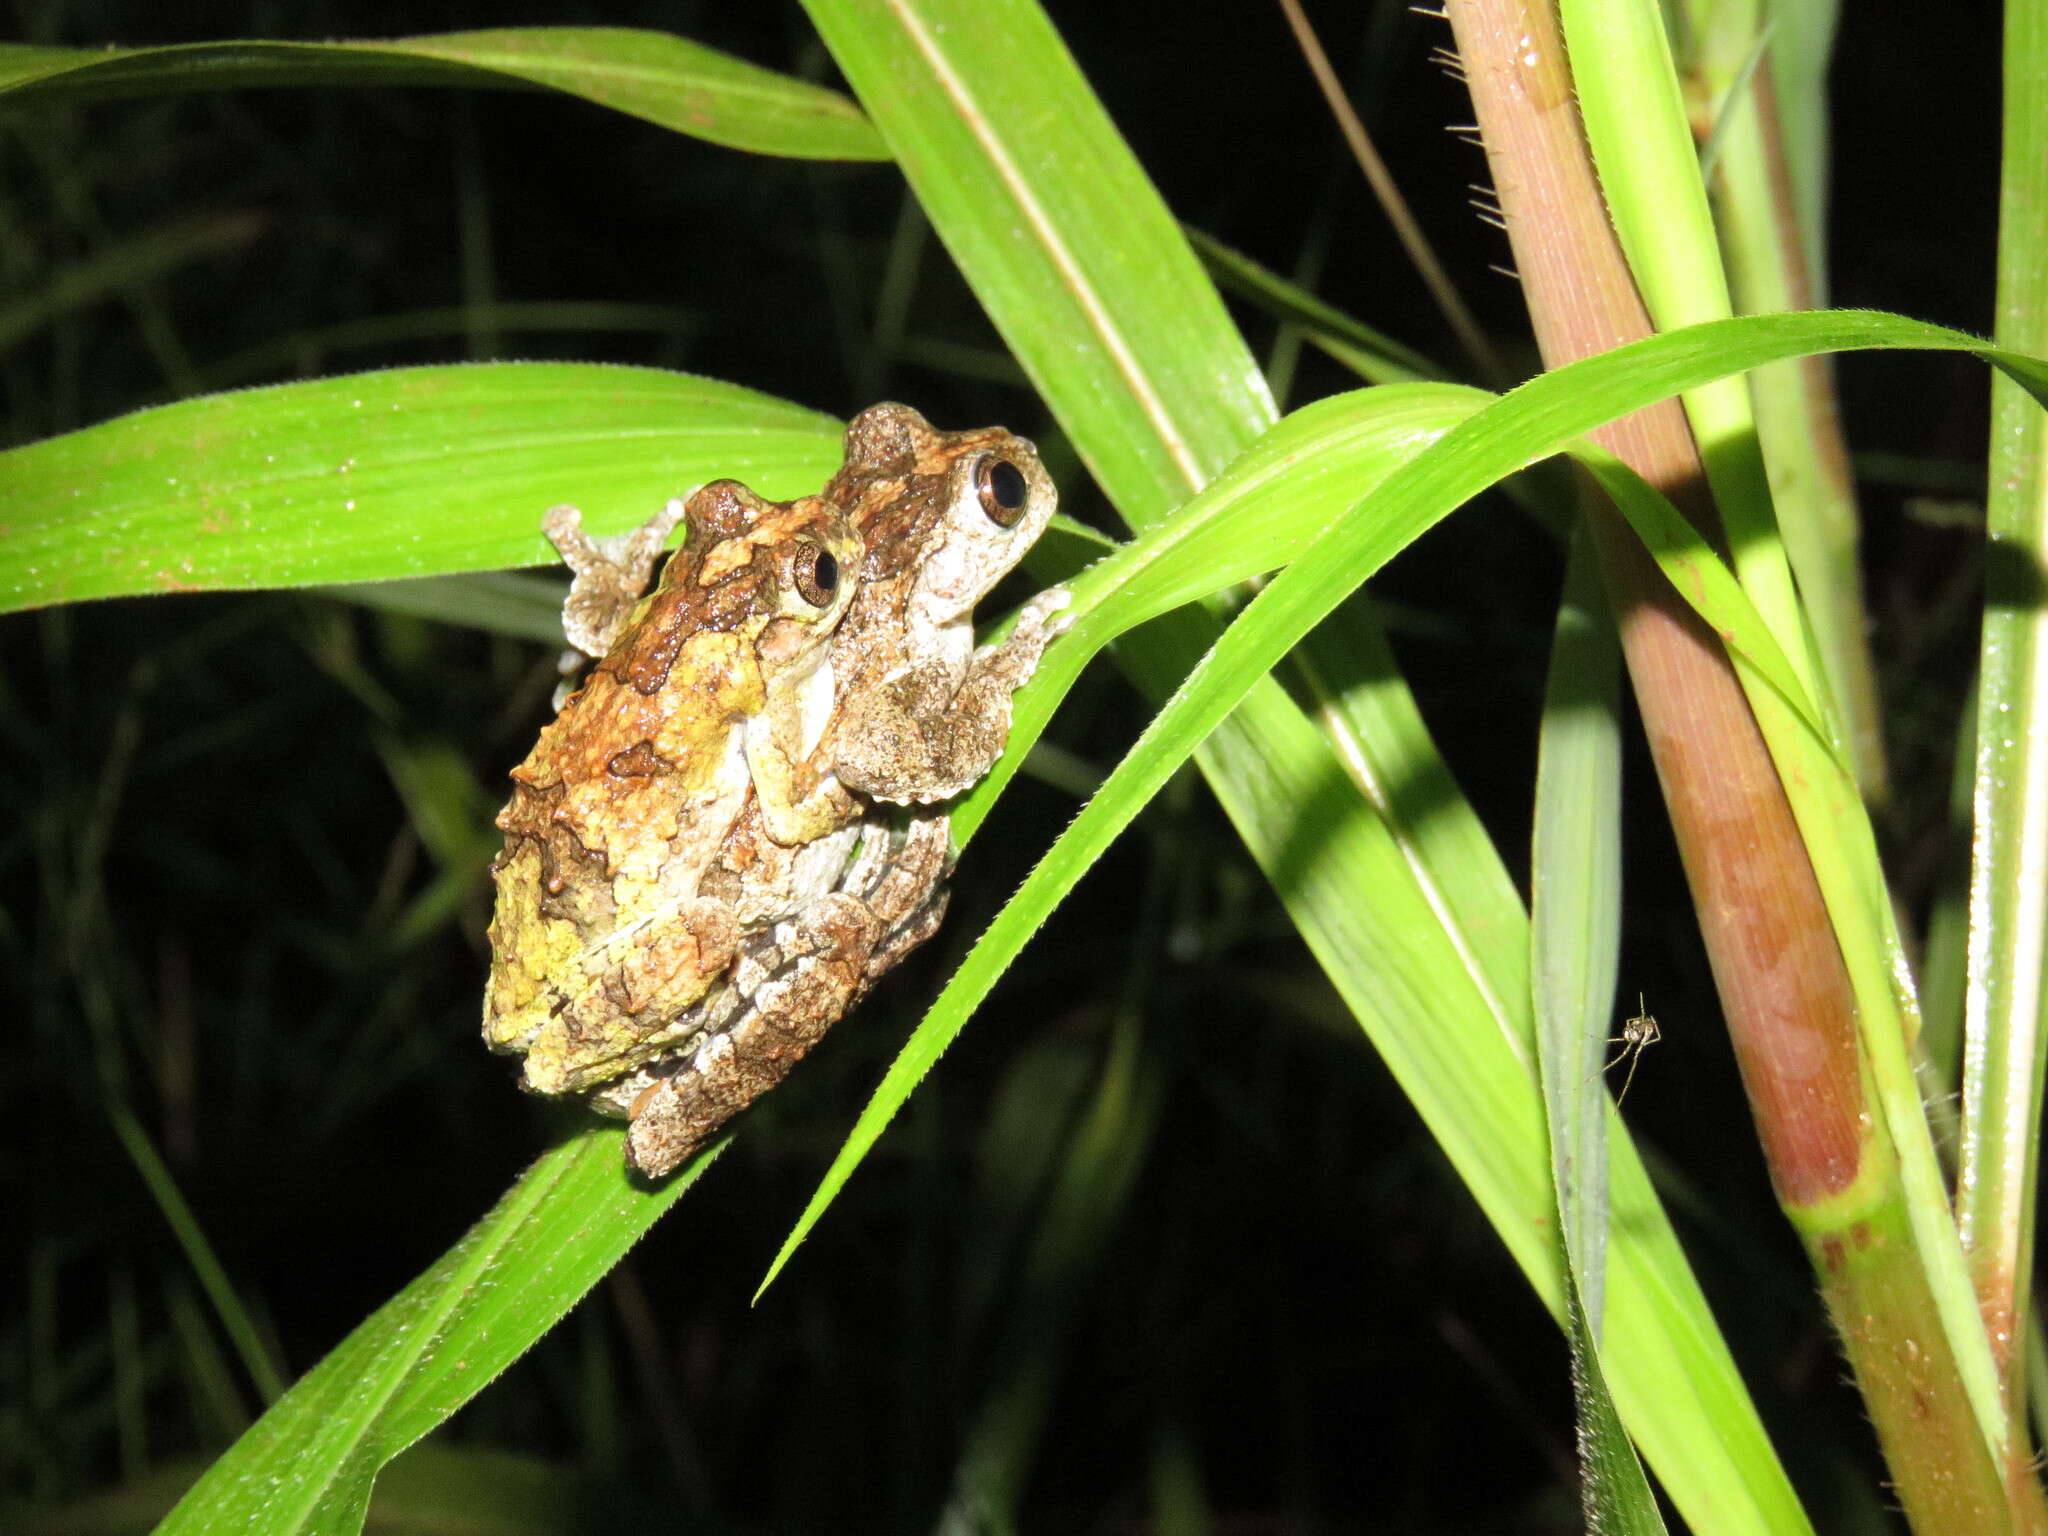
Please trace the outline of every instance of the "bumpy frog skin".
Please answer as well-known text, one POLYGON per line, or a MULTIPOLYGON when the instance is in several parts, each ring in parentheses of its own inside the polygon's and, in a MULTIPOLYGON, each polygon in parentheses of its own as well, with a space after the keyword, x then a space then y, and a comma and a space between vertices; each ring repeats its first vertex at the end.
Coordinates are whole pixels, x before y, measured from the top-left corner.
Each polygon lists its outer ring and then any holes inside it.
POLYGON ((795 915, 744 938, 730 981, 691 1009, 696 1048, 672 1054, 593 1094, 595 1108, 631 1118, 627 1147, 629 1164, 644 1174, 659 1178, 701 1148, 725 1123, 778 1083, 882 973, 937 930, 948 900, 944 880, 952 860, 944 817, 907 817, 870 830, 837 888, 811 900, 795 915))
MULTIPOLYGON (((816 778, 811 805, 830 804, 836 816, 813 813, 798 837, 789 835, 791 818, 759 793, 742 811, 698 890, 739 916, 744 934, 731 975, 692 1009, 687 1045, 608 1085, 593 1101, 604 1112, 629 1115, 628 1160, 655 1177, 679 1165, 735 1114, 775 1085, 880 975, 937 929, 952 855, 944 810, 888 811, 875 800, 925 808, 959 793, 983 777, 1004 748, 1012 693, 1031 675, 1047 643, 1063 629, 1064 590, 1054 589, 1032 600, 1003 644, 973 648, 972 609, 1020 559, 1050 519, 1057 496, 1030 443, 999 428, 943 434, 906 406, 884 404, 862 413, 848 426, 845 463, 822 495, 846 508, 866 547, 857 593, 831 644, 832 706, 807 761, 816 778)), ((751 721, 751 735, 788 730, 788 718, 751 721)))
POLYGON ((493 1049, 523 1055, 525 1085, 544 1094, 586 1090, 627 1075, 675 1046, 677 1025, 735 962, 744 932, 730 907, 698 889, 739 815, 749 811, 802 838, 837 826, 844 794, 802 762, 829 717, 834 691, 828 642, 851 608, 863 542, 838 504, 816 497, 775 505, 728 481, 704 487, 686 503, 687 537, 652 594, 619 623, 606 613, 639 583, 676 514, 673 505, 654 521, 668 525, 627 545, 593 546, 564 508, 550 514, 548 529, 578 568, 584 603, 572 595, 568 616, 584 644, 609 644, 606 655, 514 773, 515 793, 498 820, 507 842, 493 870, 498 892, 483 1033, 493 1049), (628 569, 612 586, 586 573, 614 561, 628 569))

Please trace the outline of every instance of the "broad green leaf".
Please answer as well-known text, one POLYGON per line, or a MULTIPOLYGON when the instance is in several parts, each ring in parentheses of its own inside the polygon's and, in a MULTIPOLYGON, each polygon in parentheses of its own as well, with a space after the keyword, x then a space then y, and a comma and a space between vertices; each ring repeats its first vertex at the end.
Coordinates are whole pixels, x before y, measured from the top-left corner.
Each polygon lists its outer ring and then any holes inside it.
POLYGON ((989 774, 960 801, 951 815, 955 840, 965 845, 1045 727, 1065 692, 1103 645, 1149 620, 1287 564, 1369 487, 1446 429, 1494 398, 1481 390, 1449 384, 1410 384, 1355 391, 1311 404, 1283 419, 1175 515, 1101 558, 1070 582, 1069 632, 1047 652, 1031 685, 1016 696, 1009 746, 989 774))
POLYGON ((623 1132, 612 1128, 580 1133, 545 1154, 441 1260, 369 1318, 289 1390, 190 1490, 159 1528, 160 1536, 233 1530, 340 1536, 360 1530, 377 1471, 473 1397, 591 1289, 658 1217, 687 1190, 718 1149, 696 1158, 680 1174, 651 1191, 628 1179, 623 1168, 623 1132))
POLYGON ((390 579, 552 561, 538 524, 547 507, 566 500, 582 507, 592 531, 606 533, 641 522, 668 498, 728 475, 777 500, 816 489, 838 464, 840 426, 830 418, 731 384, 652 369, 576 364, 478 364, 391 370, 191 399, 0 453, 0 496, 8 531, 0 546, 0 611, 96 597, 390 579))
POLYGON ((683 134, 758 153, 808 158, 870 160, 887 158, 871 126, 845 97, 826 88, 792 79, 664 32, 612 27, 543 27, 463 32, 375 41, 322 43, 226 41, 153 48, 93 50, 0 45, 0 108, 227 89, 378 85, 551 90, 574 95, 683 134))
POLYGON ((1667 499, 1644 488, 1639 478, 1617 458, 1588 445, 1578 455, 1615 499, 1669 580, 1713 628, 1731 654, 1743 661, 1773 690, 1822 751, 1833 757, 1838 743, 1822 719, 1820 709, 1734 575, 1703 536, 1667 499))
POLYGON ((1583 1477, 1582 1506, 1587 1516, 1587 1530, 1615 1536, 1664 1536, 1666 1527, 1638 1457, 1613 1400, 1601 1361, 1601 1350, 1581 1321, 1578 1288, 1575 1277, 1568 1283, 1566 1333, 1574 1343, 1572 1369, 1574 1392, 1581 1413, 1578 1432, 1583 1477))
POLYGON ((1190 248, 1042 12, 1021 0, 814 0, 806 8, 917 195, 930 221, 1031 380, 1054 408, 1098 483, 1132 524, 1152 522, 1201 486, 1275 418, 1262 376, 1190 248))
POLYGON ((1582 528, 1573 537, 1548 670, 1539 741, 1531 858, 1534 1017, 1562 1236, 1590 1333, 1596 1340, 1604 1321, 1608 1184, 1603 1067, 1614 1003, 1621 910, 1621 797, 1620 654, 1588 536, 1582 528))

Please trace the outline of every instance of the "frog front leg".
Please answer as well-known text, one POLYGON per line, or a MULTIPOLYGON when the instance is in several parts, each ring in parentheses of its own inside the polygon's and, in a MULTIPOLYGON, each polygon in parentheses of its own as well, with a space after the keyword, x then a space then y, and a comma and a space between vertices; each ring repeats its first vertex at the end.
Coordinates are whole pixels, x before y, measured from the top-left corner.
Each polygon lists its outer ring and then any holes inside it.
POLYGON ((928 803, 956 796, 983 778, 1004 749, 1011 719, 1011 695, 1033 674, 1047 645, 1067 628, 1068 592, 1055 586, 1026 603, 1013 633, 1000 644, 982 647, 971 655, 964 677, 957 678, 944 663, 932 663, 906 672, 877 689, 856 718, 844 722, 834 749, 832 770, 841 783, 876 799, 896 803, 928 803))
POLYGON ((638 527, 604 538, 592 538, 583 530, 581 510, 565 503, 552 508, 543 516, 542 529, 572 572, 572 583, 563 608, 563 631, 570 644, 589 658, 601 659, 608 653, 648 585, 651 573, 676 525, 685 515, 686 501, 676 497, 638 527))
POLYGON ((763 830, 772 841, 785 847, 801 847, 845 826, 858 817, 860 805, 834 775, 808 761, 833 702, 833 676, 828 665, 796 684, 780 678, 768 685, 768 705, 744 723, 744 749, 763 830))

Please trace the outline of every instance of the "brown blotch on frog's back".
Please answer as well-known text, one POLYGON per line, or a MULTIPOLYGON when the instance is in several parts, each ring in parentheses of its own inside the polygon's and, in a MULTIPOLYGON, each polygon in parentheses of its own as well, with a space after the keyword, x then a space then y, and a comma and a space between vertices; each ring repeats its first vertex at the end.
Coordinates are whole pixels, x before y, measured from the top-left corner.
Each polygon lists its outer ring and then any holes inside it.
POLYGON ((931 429, 919 412, 894 402, 884 402, 863 410, 850 420, 844 438, 844 455, 841 469, 835 473, 824 494, 831 500, 847 480, 883 475, 895 476, 911 472, 917 459, 919 428, 928 435, 931 429))
POLYGON ((860 573, 863 584, 885 580, 912 566, 922 555, 949 507, 954 468, 978 449, 1016 444, 1033 453, 1031 445, 1000 426, 949 433, 937 430, 909 407, 884 403, 858 415, 848 429, 846 463, 825 489, 824 497, 847 509, 849 519, 865 540, 867 553, 860 573))
POLYGON ((747 564, 734 569, 730 576, 712 587, 700 589, 698 621, 701 632, 731 632, 760 618, 761 588, 773 581, 772 563, 765 552, 756 549, 747 564))
POLYGON ((650 742, 643 740, 615 754, 606 762, 606 773, 621 778, 646 777, 670 771, 676 766, 654 749, 650 742))
POLYGON ((763 501, 738 480, 724 479, 707 483, 692 496, 686 506, 686 548, 695 547, 701 552, 705 546, 742 534, 759 515, 764 505, 763 501))
MULTIPOLYGON (((696 626, 685 617, 686 611, 695 605, 698 595, 686 581, 664 582, 596 670, 613 675, 643 697, 653 697, 666 685, 678 654, 696 626)), ((679 563, 690 559, 688 552, 679 552, 672 559, 679 563)))

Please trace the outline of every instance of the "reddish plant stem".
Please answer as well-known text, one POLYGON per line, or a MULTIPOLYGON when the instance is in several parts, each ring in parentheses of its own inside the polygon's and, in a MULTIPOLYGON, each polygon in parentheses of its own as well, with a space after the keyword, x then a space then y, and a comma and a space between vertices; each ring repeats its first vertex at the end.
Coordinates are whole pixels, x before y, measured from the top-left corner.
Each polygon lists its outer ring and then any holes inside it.
MULTIPOLYGON (((1909 1233, 1894 1152, 1866 1095, 1852 989, 1804 843, 1750 707, 1721 643, 1666 581, 1611 505, 1585 498, 1631 676, 1755 1121, 1781 1202, 1803 1233, 1909 1517, 1919 1532, 1985 1532, 2011 1529, 2004 1490, 1973 1414, 1909 1233)), ((1550 367, 1651 334, 1652 328, 1609 222, 1576 110, 1561 39, 1548 0, 1449 0, 1448 9, 1543 358, 1550 367)), ((1680 405, 1672 400, 1615 423, 1595 436, 1713 536, 1717 530, 1692 434, 1680 405)))
MULTIPOLYGON (((1592 520, 1646 732, 1678 839, 1738 1058, 1781 1198, 1801 1206, 1843 1191, 1858 1174, 1867 1121, 1849 980, 1791 810, 1739 682, 1717 638, 1664 578, 1618 515, 1605 505, 1592 520)), ((1647 336, 1652 327, 1608 221, 1568 86, 1561 43, 1535 41, 1546 6, 1474 0, 1450 8, 1543 360, 1552 367, 1647 336)), ((1712 534, 1716 526, 1692 432, 1679 401, 1667 400, 1602 428, 1594 436, 1712 534)))

